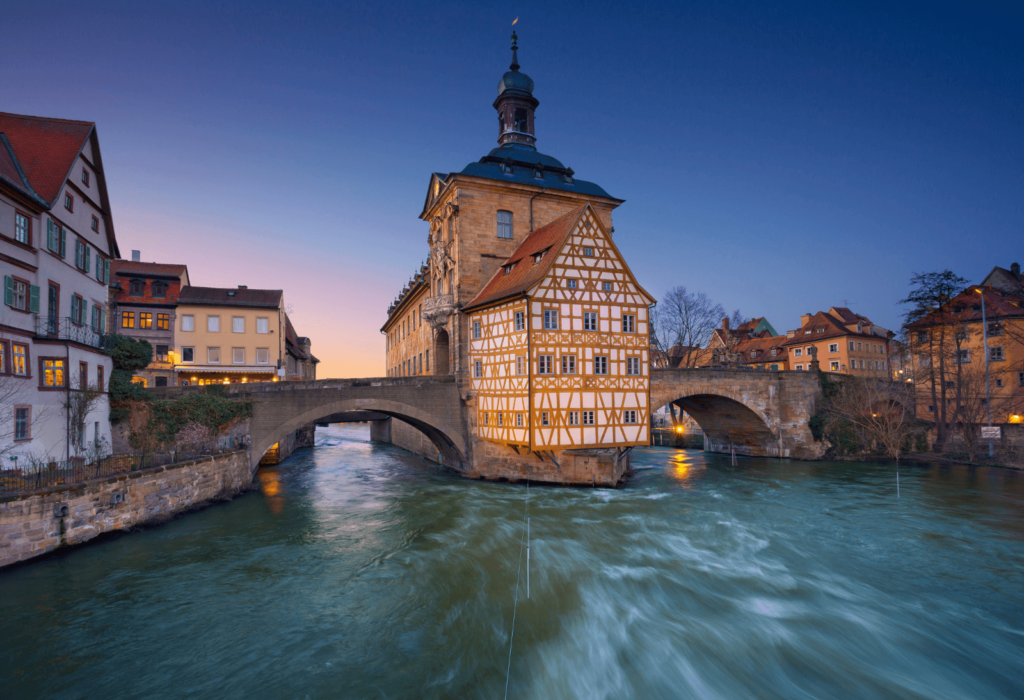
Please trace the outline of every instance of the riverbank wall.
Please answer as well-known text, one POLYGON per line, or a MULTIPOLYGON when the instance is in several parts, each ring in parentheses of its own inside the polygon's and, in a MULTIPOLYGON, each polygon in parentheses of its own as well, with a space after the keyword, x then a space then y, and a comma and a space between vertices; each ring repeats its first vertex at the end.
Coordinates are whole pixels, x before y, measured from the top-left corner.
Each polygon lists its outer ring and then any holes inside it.
POLYGON ((253 473, 247 448, 208 457, 55 487, 0 497, 0 568, 54 551, 59 548, 84 543, 102 534, 165 520, 177 514, 209 502, 229 498, 253 487, 253 473))

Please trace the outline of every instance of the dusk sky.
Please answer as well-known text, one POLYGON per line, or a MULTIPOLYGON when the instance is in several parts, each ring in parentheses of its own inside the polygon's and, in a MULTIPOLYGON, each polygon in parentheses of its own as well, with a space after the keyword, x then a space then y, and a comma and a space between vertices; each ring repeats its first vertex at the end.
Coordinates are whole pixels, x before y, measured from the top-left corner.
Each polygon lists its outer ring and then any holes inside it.
POLYGON ((282 288, 298 332, 311 337, 321 377, 383 375, 386 308, 427 255, 427 224, 418 219, 431 172, 458 171, 496 146, 495 87, 509 63, 511 23, 517 16, 521 69, 536 81, 538 147, 626 202, 614 213, 616 241, 638 279, 656 298, 681 283, 749 316, 766 316, 779 332, 799 326, 799 314, 842 304, 896 330, 911 273, 949 268, 977 283, 994 266, 1024 261, 1024 24, 1020 3, 785 3, 604 3, 263 3, 5 3, 1 111, 96 121, 122 257, 139 248, 143 260, 187 264, 194 285, 282 288))

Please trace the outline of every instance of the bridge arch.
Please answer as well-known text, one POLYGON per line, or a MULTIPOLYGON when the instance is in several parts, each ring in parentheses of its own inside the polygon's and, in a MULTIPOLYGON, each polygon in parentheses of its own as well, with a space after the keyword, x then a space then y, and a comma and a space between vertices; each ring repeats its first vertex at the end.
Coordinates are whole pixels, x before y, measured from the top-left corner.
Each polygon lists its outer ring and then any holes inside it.
MULTIPOLYGON (((283 422, 259 420, 258 424, 265 425, 270 421, 274 427, 253 432, 250 458, 253 469, 270 448, 291 433, 318 420, 341 413, 370 411, 399 419, 411 425, 428 437, 437 448, 448 466, 464 468, 467 463, 467 446, 461 432, 455 427, 433 414, 415 406, 398 401, 383 399, 352 398, 322 403, 290 416, 283 422)), ((268 406, 265 410, 272 411, 274 407, 268 406)))
POLYGON ((732 448, 739 454, 759 456, 774 454, 778 448, 778 433, 771 428, 773 423, 760 407, 753 405, 738 394, 727 389, 697 386, 667 388, 655 395, 652 391, 651 402, 652 412, 670 404, 685 410, 703 430, 708 440, 708 450, 715 452, 729 452, 732 448))

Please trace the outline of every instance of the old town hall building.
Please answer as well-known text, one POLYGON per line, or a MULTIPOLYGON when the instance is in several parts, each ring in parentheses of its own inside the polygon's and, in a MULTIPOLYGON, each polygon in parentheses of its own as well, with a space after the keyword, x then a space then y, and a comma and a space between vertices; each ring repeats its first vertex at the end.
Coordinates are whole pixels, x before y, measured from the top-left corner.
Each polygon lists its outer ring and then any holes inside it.
MULTIPOLYGON (((516 35, 512 35, 512 64, 497 86, 498 147, 458 172, 432 174, 421 218, 429 224, 429 262, 418 271, 389 309, 382 332, 386 335, 388 377, 454 374, 461 389, 474 442, 469 475, 614 484, 628 466, 628 448, 648 442, 649 376, 647 313, 654 299, 639 286, 613 241, 612 211, 623 202, 594 183, 578 179, 572 169, 536 148, 534 81, 518 69, 516 35)), ((391 441, 425 456, 437 458, 437 449, 419 432, 395 419, 391 427, 391 441)))

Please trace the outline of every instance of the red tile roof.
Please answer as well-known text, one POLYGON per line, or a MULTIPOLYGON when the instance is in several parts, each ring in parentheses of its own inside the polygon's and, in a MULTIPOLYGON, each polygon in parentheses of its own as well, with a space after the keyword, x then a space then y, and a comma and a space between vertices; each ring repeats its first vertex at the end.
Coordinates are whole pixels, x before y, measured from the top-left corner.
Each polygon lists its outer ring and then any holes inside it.
POLYGON ((179 277, 183 274, 187 272, 187 267, 182 264, 166 264, 147 262, 139 262, 119 259, 111 261, 111 274, 135 275, 144 276, 148 275, 169 276, 179 277))
POLYGON ((589 205, 583 205, 531 233, 508 259, 502 265, 478 294, 463 310, 465 311, 508 298, 523 294, 543 279, 568 236, 589 205), (538 263, 534 263, 533 256, 548 250, 538 263), (514 265, 510 273, 505 274, 505 269, 510 264, 514 265))
MULTIPOLYGON (((951 300, 944 311, 935 311, 910 325, 910 328, 922 328, 953 323, 980 322, 982 318, 981 307, 981 295, 977 290, 982 288, 977 285, 973 285, 951 300)), ((1019 317, 1024 316, 1024 303, 1019 296, 986 286, 984 292, 986 320, 990 321, 1002 318, 1019 317)))
POLYGON ((0 133, 5 134, 29 184, 39 196, 52 206, 65 182, 74 163, 94 128, 95 123, 0 113, 0 133))
POLYGON ((285 326, 286 350, 290 352, 300 359, 309 359, 309 356, 304 352, 299 339, 291 321, 287 314, 285 314, 285 326))
POLYGON ((181 305, 191 304, 225 306, 239 306, 269 308, 279 308, 283 294, 283 290, 265 290, 241 288, 214 288, 186 286, 181 288, 178 300, 181 305))

